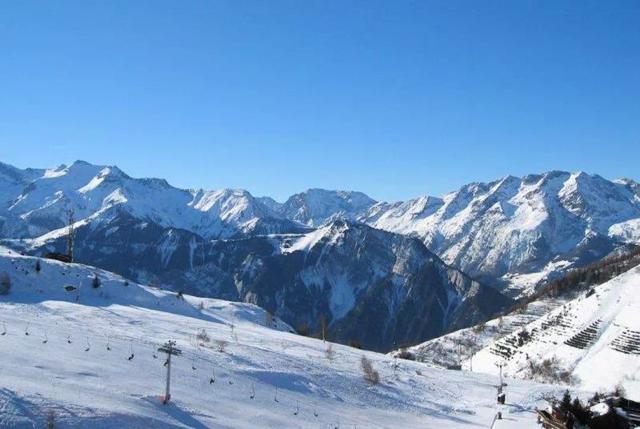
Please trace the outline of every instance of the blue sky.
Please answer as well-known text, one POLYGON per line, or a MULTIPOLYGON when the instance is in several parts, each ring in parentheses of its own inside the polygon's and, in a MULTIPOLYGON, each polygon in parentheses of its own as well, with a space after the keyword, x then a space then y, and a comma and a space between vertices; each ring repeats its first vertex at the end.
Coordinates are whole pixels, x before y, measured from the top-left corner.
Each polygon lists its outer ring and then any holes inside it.
POLYGON ((396 200, 426 194, 439 195, 468 182, 556 169, 589 171, 611 178, 626 176, 640 178, 640 1, 374 1, 125 1, 0 1, 0 160, 19 166, 53 166, 79 159, 102 164, 116 164, 133 176, 160 176, 181 187, 243 187, 258 195, 270 195, 280 199, 310 187, 361 190, 378 199, 396 200))

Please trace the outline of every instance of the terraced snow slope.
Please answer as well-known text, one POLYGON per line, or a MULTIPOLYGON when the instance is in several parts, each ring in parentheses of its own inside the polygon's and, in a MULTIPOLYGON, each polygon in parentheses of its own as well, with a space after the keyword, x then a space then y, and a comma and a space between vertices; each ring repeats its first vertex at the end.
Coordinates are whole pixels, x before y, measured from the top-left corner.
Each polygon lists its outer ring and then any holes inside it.
POLYGON ((541 378, 546 370, 553 376, 562 376, 562 372, 566 372, 565 377, 570 377, 573 383, 587 390, 608 390, 621 383, 631 398, 640 398, 640 267, 636 267, 595 288, 591 292, 583 295, 548 313, 537 320, 492 343, 473 356, 473 369, 495 374, 498 370, 496 364, 504 363, 504 373, 510 376, 524 378, 541 378), (547 369, 539 367, 546 359, 547 369))
MULTIPOLYGON (((415 362, 395 361, 390 357, 334 344, 328 358, 326 343, 288 333, 289 327, 276 320, 274 327, 266 327, 269 317, 256 306, 177 295, 133 284, 114 274, 81 265, 42 260, 39 274, 35 269, 37 260, 0 248, 0 278, 6 272, 12 283, 10 294, 0 297, 0 334, 0 363, 0 428, 43 427, 50 410, 55 416, 56 427, 127 428, 393 428, 402 427, 487 428, 496 413, 494 376, 432 369, 415 362), (174 401, 166 407, 158 402, 164 386, 163 357, 155 352, 159 344, 174 338, 184 354, 174 359, 172 392, 174 401), (365 354, 380 373, 381 384, 369 387, 362 378, 360 358, 365 354), (197 340, 194 335, 203 329, 209 338, 197 340), (99 288, 92 288, 94 274, 101 280, 99 288), (78 288, 67 292, 65 285, 78 288)), ((508 404, 502 410, 506 418, 499 427, 536 428, 532 407, 542 405, 541 395, 560 388, 521 381, 509 381, 508 404)))
POLYGON ((405 349, 392 352, 391 356, 400 356, 404 351, 412 354, 416 360, 436 367, 449 368, 458 365, 467 370, 474 370, 472 356, 495 341, 518 330, 541 317, 551 310, 560 306, 567 302, 566 298, 547 298, 532 302, 520 311, 516 311, 473 327, 462 329, 405 349))

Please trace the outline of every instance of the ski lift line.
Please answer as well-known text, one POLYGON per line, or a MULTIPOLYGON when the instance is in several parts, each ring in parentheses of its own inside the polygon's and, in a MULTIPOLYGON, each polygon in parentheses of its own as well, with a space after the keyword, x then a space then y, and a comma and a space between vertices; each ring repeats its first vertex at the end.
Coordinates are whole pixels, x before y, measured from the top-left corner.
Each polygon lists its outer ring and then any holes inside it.
MULTIPOLYGON (((133 349, 133 343, 134 339, 130 337, 130 350, 131 354, 128 360, 132 360, 135 355, 133 349)), ((280 390, 276 385, 274 398, 275 402, 280 403, 282 398, 278 398, 278 391, 280 390)), ((214 384, 217 379, 215 373, 215 367, 212 370, 212 376, 210 379, 210 384, 214 384)), ((293 415, 298 415, 300 412, 300 401, 296 399, 296 410, 293 415)), ((313 409, 313 414, 315 418, 319 418, 321 416, 318 412, 317 407, 308 407, 313 409)), ((213 362, 213 360, 205 359, 194 354, 192 359, 200 359, 207 362, 213 362)), ((251 396, 255 397, 255 385, 253 382, 252 385, 251 396)), ((71 335, 67 335, 67 339, 70 345, 72 342, 71 335)), ((7 331, 6 330, 6 325, 3 321, 3 332, 7 331)), ((89 337, 86 337, 87 342, 87 346, 90 347, 89 337)), ((365 422, 365 424, 371 427, 371 422, 365 422)), ((110 343, 110 336, 107 336, 108 345, 110 343)), ((229 384, 234 385, 233 381, 228 380, 229 384)), ((380 427, 377 425, 373 424, 373 427, 380 427)), ((47 336, 46 331, 45 332, 45 336, 47 336)), ((363 422, 358 421, 359 424, 363 422)))

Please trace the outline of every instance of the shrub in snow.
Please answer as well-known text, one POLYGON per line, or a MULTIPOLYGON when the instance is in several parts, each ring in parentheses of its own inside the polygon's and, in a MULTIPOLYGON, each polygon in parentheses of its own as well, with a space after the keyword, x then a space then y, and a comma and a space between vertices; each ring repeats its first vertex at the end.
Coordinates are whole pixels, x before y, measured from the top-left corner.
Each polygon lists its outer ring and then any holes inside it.
POLYGON ((41 267, 40 260, 36 260, 35 269, 36 273, 39 273, 41 271, 41 267))
POLYGON ((210 342, 210 338, 204 329, 201 329, 203 330, 199 331, 196 337, 200 342, 206 343, 210 342))
POLYGON ((377 385, 380 380, 379 374, 373 367, 372 362, 363 355, 361 359, 361 368, 363 372, 363 377, 369 384, 373 385, 377 385))
POLYGON ((3 273, 1 277, 0 278, 0 295, 8 295, 11 289, 11 281, 9 276, 7 273, 3 273))
POLYGON ((552 383, 556 383, 573 384, 573 377, 569 371, 562 369, 556 357, 554 357, 545 359, 541 361, 529 360, 529 370, 532 378, 537 381, 552 383))
POLYGON ((414 354, 405 348, 401 348, 396 357, 407 360, 411 360, 413 361, 416 359, 414 354))
POLYGON ((272 327, 274 323, 275 319, 274 315, 269 310, 265 310, 265 326, 270 327, 272 327))
POLYGON ((94 288, 98 288, 101 286, 101 282, 98 276, 96 275, 94 275, 94 277, 92 280, 92 287, 94 288))
POLYGON ((485 331, 486 327, 485 323, 481 323, 473 327, 473 332, 477 334, 483 333, 485 331))
POLYGON ((55 427, 55 412, 52 410, 47 411, 46 424, 47 429, 54 429, 55 427))
POLYGON ((335 350, 334 352, 332 343, 329 343, 325 351, 325 357, 330 361, 332 361, 335 357, 335 350))
POLYGON ((307 324, 305 323, 301 323, 297 328, 296 330, 299 335, 305 336, 309 336, 310 334, 310 330, 307 324))
POLYGON ((225 353, 228 342, 224 340, 218 340, 217 343, 217 347, 219 352, 221 353, 225 353))
POLYGON ((350 340, 348 344, 349 344, 349 346, 354 348, 361 349, 362 349, 362 346, 360 342, 356 340, 350 340))

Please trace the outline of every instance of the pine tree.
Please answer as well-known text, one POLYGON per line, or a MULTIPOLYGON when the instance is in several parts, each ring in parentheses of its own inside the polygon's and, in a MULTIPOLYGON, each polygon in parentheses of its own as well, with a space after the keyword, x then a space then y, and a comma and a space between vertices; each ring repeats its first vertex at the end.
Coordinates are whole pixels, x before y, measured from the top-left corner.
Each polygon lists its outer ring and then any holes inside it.
POLYGON ((36 273, 39 273, 41 270, 41 266, 39 258, 37 261, 36 259, 35 269, 36 273))
POLYGON ((94 275, 94 277, 92 281, 92 287, 95 288, 99 288, 101 286, 101 282, 98 276, 96 275, 94 275))
POLYGON ((568 390, 567 389, 563 395, 560 406, 563 411, 569 411, 571 408, 571 396, 568 390))

